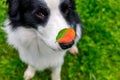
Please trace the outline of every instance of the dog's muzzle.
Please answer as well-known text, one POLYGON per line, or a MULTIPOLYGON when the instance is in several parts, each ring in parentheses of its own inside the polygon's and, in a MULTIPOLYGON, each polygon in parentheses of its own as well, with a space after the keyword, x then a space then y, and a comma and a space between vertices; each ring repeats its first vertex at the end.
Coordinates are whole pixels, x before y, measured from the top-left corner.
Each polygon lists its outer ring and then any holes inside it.
POLYGON ((59 43, 60 47, 63 49, 67 49, 71 47, 72 47, 73 43, 74 45, 74 40, 68 43, 59 43))

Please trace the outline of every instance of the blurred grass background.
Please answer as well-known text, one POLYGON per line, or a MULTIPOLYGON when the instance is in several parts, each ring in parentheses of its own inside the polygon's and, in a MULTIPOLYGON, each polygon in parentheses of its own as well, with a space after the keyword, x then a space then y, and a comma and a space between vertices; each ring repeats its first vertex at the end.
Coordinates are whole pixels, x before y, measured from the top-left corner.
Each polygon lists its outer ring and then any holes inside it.
MULTIPOLYGON (((62 80, 120 80, 120 0, 76 0, 76 5, 77 11, 81 18, 83 25, 83 34, 82 38, 78 44, 79 52, 80 53, 76 56, 70 55, 72 54, 67 54, 65 58, 65 63, 64 63, 61 75, 62 76, 62 80)), ((23 80, 23 73, 27 66, 22 62, 20 60, 16 50, 6 43, 6 35, 2 29, 0 29, 0 80, 23 80)), ((7 16, 7 6, 5 2, 5 0, 0 0, 0 27, 3 27, 3 23, 7 16)), ((42 72, 37 72, 35 77, 31 80, 50 80, 50 70, 46 70, 42 72)))

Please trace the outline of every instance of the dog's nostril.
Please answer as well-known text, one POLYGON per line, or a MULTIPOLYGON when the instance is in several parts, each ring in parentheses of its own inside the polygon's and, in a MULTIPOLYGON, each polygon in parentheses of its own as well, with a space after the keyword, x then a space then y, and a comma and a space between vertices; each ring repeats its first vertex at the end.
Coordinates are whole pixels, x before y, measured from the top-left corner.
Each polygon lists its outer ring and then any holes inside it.
POLYGON ((63 49, 67 49, 71 47, 72 47, 73 43, 74 45, 74 39, 72 42, 66 43, 59 43, 60 47, 63 49))

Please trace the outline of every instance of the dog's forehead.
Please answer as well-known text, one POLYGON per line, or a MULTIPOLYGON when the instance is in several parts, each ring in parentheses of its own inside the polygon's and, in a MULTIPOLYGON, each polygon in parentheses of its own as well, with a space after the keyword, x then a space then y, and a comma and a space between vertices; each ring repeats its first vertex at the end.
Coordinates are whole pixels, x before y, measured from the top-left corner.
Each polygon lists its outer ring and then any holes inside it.
POLYGON ((56 8, 63 2, 69 2, 69 0, 39 0, 40 2, 45 4, 50 8, 56 8))
POLYGON ((55 8, 60 4, 60 0, 44 0, 45 4, 46 3, 49 8, 55 8))

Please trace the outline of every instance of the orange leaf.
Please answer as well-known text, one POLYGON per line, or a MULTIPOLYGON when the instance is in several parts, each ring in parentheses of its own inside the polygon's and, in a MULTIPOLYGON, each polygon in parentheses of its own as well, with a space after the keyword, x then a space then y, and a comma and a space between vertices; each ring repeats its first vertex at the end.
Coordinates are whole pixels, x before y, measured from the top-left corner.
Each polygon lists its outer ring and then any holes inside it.
POLYGON ((57 42, 59 42, 59 43, 68 43, 68 42, 71 42, 72 40, 74 40, 75 36, 76 35, 74 29, 71 28, 66 28, 60 31, 59 34, 58 34, 57 39, 56 38, 57 42), (61 36, 60 34, 62 34, 61 36), (60 36, 60 37, 59 36, 60 36), (58 38, 59 37, 59 38, 58 38))

